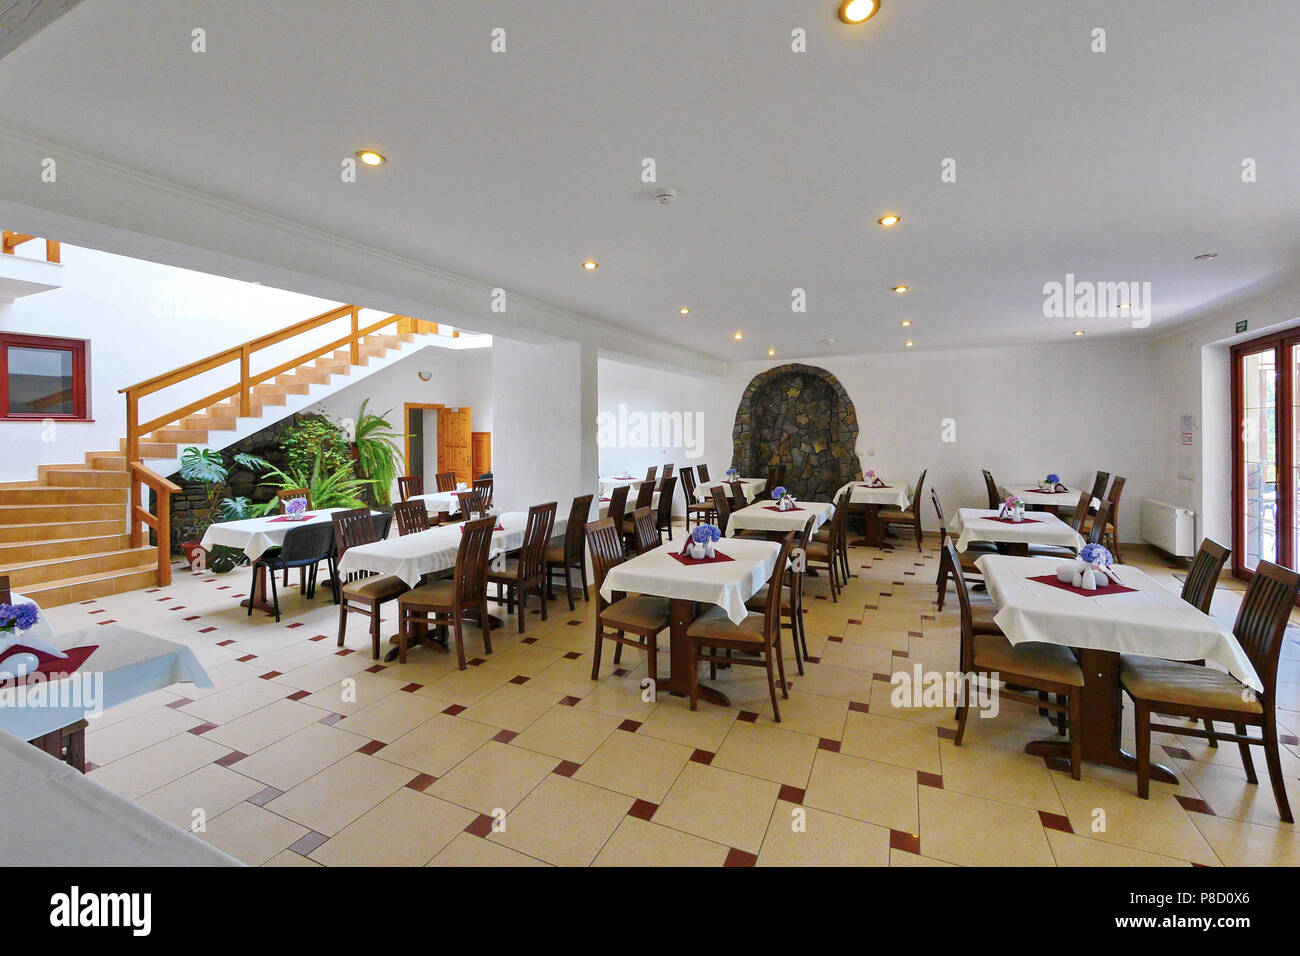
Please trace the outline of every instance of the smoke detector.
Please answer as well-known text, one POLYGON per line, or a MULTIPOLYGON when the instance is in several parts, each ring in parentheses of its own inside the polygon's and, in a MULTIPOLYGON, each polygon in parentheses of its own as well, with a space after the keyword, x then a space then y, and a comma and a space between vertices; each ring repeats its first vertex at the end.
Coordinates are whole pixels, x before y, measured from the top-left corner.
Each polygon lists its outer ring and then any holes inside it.
POLYGON ((655 197, 657 203, 664 206, 670 205, 677 199, 677 192, 674 188, 665 187, 658 190, 655 197))

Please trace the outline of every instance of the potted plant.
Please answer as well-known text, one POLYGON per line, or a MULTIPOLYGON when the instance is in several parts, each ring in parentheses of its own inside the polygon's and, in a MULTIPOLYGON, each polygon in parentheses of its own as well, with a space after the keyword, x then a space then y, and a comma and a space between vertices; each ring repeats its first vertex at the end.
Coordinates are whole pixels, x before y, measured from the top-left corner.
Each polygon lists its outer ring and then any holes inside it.
POLYGON ((391 491, 394 480, 403 472, 405 464, 403 455, 395 441, 406 436, 393 430, 393 426, 387 419, 392 409, 380 415, 367 412, 368 398, 363 403, 355 424, 354 437, 355 458, 362 476, 373 482, 373 494, 377 504, 382 508, 387 508, 391 503, 391 491))
MULTIPOLYGON (((203 485, 205 491, 207 507, 205 527, 213 521, 217 508, 217 499, 229 476, 229 470, 221 453, 213 449, 202 449, 191 446, 183 450, 180 461, 180 476, 186 482, 203 485)), ((242 453, 232 455, 234 463, 255 472, 271 469, 270 464, 260 457, 242 453)), ((180 543, 187 562, 192 565, 202 549, 197 539, 180 543)), ((225 517, 227 510, 225 502, 232 500, 227 498, 222 503, 223 520, 233 520, 225 517)))
MULTIPOLYGON (((308 488, 313 508, 358 508, 366 506, 360 495, 368 488, 374 484, 373 480, 356 478, 349 463, 340 465, 331 473, 325 473, 321 453, 319 449, 314 457, 309 471, 302 471, 289 466, 287 471, 268 466, 266 472, 269 479, 262 484, 279 489, 308 488)), ((252 516, 267 515, 279 507, 278 498, 273 497, 266 502, 252 506, 249 510, 252 516)))

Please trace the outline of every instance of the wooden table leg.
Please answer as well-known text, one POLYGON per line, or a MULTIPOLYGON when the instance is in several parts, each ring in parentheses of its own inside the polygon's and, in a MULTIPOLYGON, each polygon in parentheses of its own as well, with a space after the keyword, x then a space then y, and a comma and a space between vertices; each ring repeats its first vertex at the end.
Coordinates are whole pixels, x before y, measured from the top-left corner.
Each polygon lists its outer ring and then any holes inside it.
POLYGON ((259 565, 253 576, 252 590, 249 597, 240 602, 240 607, 247 607, 251 605, 254 609, 263 611, 270 614, 274 614, 274 608, 267 600, 267 590, 266 569, 265 565, 259 565))
POLYGON ((863 526, 863 538, 849 543, 854 547, 877 547, 881 548, 889 546, 883 540, 881 523, 878 518, 879 505, 867 503, 864 507, 863 526))
MULTIPOLYGON (((1081 728, 1070 728, 1070 733, 1082 733, 1082 757, 1084 761, 1136 772, 1136 757, 1123 750, 1121 742, 1122 724, 1122 691, 1119 678, 1120 661, 1118 652, 1083 649, 1077 650, 1085 679, 1081 700, 1081 728)), ((1069 770, 1068 742, 1060 738, 1032 741, 1025 748, 1025 753, 1046 758, 1052 769, 1069 770)), ((1168 783, 1178 783, 1178 776, 1167 767, 1152 761, 1150 779, 1168 783)))
MULTIPOLYGON (((679 696, 689 695, 689 647, 686 630, 696 617, 694 601, 674 599, 670 603, 670 672, 667 676, 660 674, 656 691, 669 693, 679 696)), ((698 695, 702 699, 721 706, 730 706, 730 700, 725 694, 701 682, 698 686, 698 695)))

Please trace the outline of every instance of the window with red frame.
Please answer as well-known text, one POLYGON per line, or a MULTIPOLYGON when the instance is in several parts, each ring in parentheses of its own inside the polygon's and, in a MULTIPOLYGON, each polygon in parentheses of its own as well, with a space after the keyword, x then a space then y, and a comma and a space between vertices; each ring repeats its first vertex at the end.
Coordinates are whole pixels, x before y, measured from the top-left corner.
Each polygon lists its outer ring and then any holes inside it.
POLYGON ((47 419, 86 420, 90 418, 88 379, 89 343, 85 340, 0 332, 0 420, 42 420, 47 419))

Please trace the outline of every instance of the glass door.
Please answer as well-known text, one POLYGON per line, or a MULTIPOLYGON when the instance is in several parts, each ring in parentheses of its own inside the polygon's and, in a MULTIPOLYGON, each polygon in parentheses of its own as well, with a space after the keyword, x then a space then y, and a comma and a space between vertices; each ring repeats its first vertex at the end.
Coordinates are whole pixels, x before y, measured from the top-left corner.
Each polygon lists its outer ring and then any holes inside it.
POLYGON ((1237 358, 1240 446, 1237 474, 1238 487, 1237 510, 1239 570, 1251 573, 1261 560, 1277 562, 1279 553, 1278 474, 1279 470, 1277 433, 1278 403, 1277 348, 1270 346, 1256 351, 1242 352, 1237 358))

